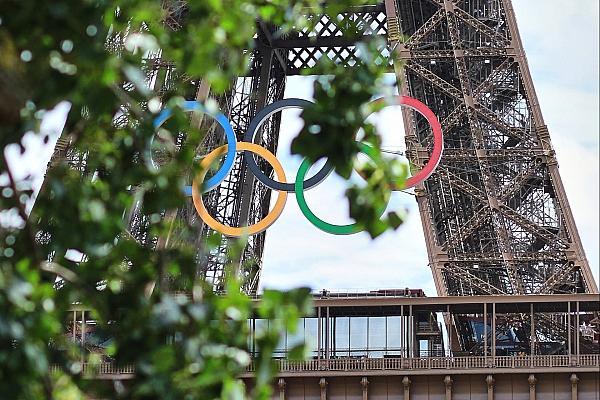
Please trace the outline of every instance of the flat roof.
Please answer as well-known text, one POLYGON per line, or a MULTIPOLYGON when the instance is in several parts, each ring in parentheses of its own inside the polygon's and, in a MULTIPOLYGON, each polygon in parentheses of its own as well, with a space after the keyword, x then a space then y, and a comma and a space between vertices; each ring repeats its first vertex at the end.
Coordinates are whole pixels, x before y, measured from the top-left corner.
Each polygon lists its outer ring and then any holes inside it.
POLYGON ((493 295, 471 296, 423 297, 393 296, 394 295, 380 296, 376 292, 368 293, 347 293, 345 298, 339 293, 329 296, 325 293, 313 295, 315 308, 329 308, 329 316, 351 316, 400 315, 401 311, 406 315, 412 307, 412 313, 421 311, 434 312, 444 312, 449 311, 458 314, 483 314, 484 304, 487 304, 487 312, 491 313, 494 305, 497 313, 529 313, 533 304, 534 312, 568 312, 570 302, 571 312, 576 312, 578 303, 580 312, 589 312, 600 311, 600 294, 563 294, 529 295, 493 295))

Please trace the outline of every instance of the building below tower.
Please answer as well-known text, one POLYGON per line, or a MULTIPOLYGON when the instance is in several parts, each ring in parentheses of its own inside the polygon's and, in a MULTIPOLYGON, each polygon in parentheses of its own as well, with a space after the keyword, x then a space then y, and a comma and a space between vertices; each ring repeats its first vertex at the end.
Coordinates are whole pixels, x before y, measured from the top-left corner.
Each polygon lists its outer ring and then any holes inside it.
MULTIPOLYGON (((314 294, 314 311, 312 315, 301 319, 295 332, 284 336, 275 350, 274 356, 279 372, 273 384, 275 398, 282 400, 311 399, 319 400, 350 399, 374 400, 411 399, 444 400, 457 399, 557 399, 600 400, 600 361, 598 335, 600 305, 597 294, 447 297, 426 297, 421 289, 381 290, 357 293, 341 293, 324 290, 314 294), (303 360, 289 360, 288 350, 303 342, 307 343, 307 357, 303 360), (545 334, 551 330, 554 336, 545 334)), ((101 349, 101 335, 94 330, 94 324, 82 310, 74 310, 70 318, 74 338, 90 345, 94 343, 101 349)), ((135 375, 134 367, 123 366, 117 367, 108 362, 101 366, 96 378, 127 381, 135 375)), ((251 317, 248 321, 251 334, 248 339, 248 349, 251 355, 256 355, 255 335, 261 330, 269 328, 269 321, 251 317)), ((254 367, 251 363, 243 377, 248 388, 252 388, 254 367)))

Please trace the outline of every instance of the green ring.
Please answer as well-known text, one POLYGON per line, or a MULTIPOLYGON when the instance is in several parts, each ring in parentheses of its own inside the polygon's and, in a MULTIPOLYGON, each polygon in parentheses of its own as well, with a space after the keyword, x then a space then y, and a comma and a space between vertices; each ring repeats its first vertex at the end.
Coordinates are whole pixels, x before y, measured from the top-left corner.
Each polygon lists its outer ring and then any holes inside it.
MULTIPOLYGON (((305 199, 303 183, 306 175, 312 165, 308 159, 304 159, 297 172, 294 185, 296 198, 299 206, 306 219, 319 229, 330 234, 343 235, 355 234, 363 230, 363 227, 357 223, 345 225, 339 225, 331 224, 317 217, 309 208, 305 199)), ((364 143, 359 143, 359 152, 368 156, 371 160, 377 164, 382 162, 374 148, 364 143)), ((380 218, 384 213, 387 203, 386 206, 381 208, 378 214, 380 218)), ((389 204, 389 196, 387 200, 389 204)))

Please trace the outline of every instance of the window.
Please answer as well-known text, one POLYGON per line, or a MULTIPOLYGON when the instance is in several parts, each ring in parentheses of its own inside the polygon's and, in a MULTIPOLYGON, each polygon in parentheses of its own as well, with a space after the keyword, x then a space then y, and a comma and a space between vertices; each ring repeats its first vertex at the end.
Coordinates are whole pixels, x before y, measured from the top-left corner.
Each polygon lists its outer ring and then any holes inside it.
POLYGON ((305 322, 304 339, 306 344, 307 354, 310 356, 317 356, 317 346, 318 342, 317 338, 318 332, 318 322, 317 318, 305 318, 305 322))
POLYGON ((387 355, 400 355, 400 316, 391 316, 387 318, 387 355))
POLYGON ((294 347, 303 343, 304 341, 305 333, 304 322, 303 318, 298 321, 296 330, 294 333, 288 332, 287 335, 287 349, 294 347))
POLYGON ((254 335, 253 324, 254 320, 252 319, 248 319, 247 322, 248 329, 247 344, 248 351, 252 354, 253 354, 254 350, 254 335))
POLYGON ((333 332, 334 342, 332 346, 337 357, 347 356, 349 348, 349 317, 337 317, 333 319, 333 332))
MULTIPOLYGON (((274 350, 274 357, 278 358, 281 357, 285 357, 286 349, 286 342, 287 332, 284 332, 282 336, 280 337, 278 342, 274 350)), ((272 325, 270 323, 269 329, 274 329, 272 325)), ((281 323, 280 319, 277 321, 273 323, 281 323)))
POLYGON ((369 350, 384 350, 386 347, 386 317, 369 317, 369 322, 368 326, 369 332, 368 339, 368 346, 369 350))
POLYGON ((366 355, 367 345, 367 333, 368 317, 351 317, 350 320, 350 344, 351 356, 357 356, 366 355))
POLYGON ((268 328, 268 320, 262 319, 257 319, 255 320, 254 341, 254 350, 255 354, 260 350, 257 342, 256 341, 256 337, 262 335, 268 328))

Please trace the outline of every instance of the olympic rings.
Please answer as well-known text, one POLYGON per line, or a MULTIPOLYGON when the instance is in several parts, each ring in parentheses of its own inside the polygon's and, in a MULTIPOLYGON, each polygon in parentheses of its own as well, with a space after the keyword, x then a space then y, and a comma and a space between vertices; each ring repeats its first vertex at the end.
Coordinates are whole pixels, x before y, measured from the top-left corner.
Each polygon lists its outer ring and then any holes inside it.
MULTIPOLYGON (((227 118, 221 113, 210 113, 197 101, 185 101, 181 107, 185 112, 198 111, 210 115, 224 128, 227 138, 227 144, 219 147, 208 154, 200 163, 201 171, 194 180, 192 186, 185 187, 185 195, 192 196, 194 205, 199 215, 209 227, 227 236, 252 235, 266 230, 282 214, 288 192, 294 192, 301 210, 307 219, 318 228, 332 234, 351 234, 359 232, 361 228, 359 224, 335 225, 326 222, 317 217, 309 208, 304 197, 304 191, 313 188, 324 180, 332 170, 332 166, 327 162, 312 178, 304 179, 311 165, 305 158, 298 171, 294 183, 287 183, 283 168, 273 153, 254 142, 254 137, 264 122, 273 114, 287 108, 304 108, 314 103, 300 99, 284 99, 271 104, 262 109, 251 122, 248 130, 244 136, 244 142, 237 143, 232 127, 227 118), (279 192, 275 205, 265 218, 258 223, 245 227, 232 227, 224 225, 209 215, 203 203, 202 194, 218 186, 231 171, 237 151, 242 151, 249 168, 256 178, 266 186, 279 192), (274 180, 263 173, 250 153, 256 154, 264 158, 272 167, 279 181, 274 180), (225 161, 216 174, 201 186, 208 168, 219 157, 226 153, 225 161)), ((443 150, 443 136, 440 123, 432 111, 422 102, 407 96, 393 96, 372 101, 369 106, 374 108, 381 105, 402 105, 413 109, 426 118, 433 132, 433 150, 428 161, 420 171, 406 180, 403 188, 395 187, 391 190, 400 190, 413 187, 427 179, 439 165, 443 150)), ((377 164, 382 162, 373 148, 360 142, 359 151, 365 154, 377 164)), ((165 109, 156 118, 154 122, 155 129, 161 126, 171 115, 171 110, 165 109)), ((384 207, 378 211, 380 217, 386 209, 384 207)), ((150 155, 150 160, 154 163, 150 155)))
MULTIPOLYGON (((204 183, 203 192, 210 191, 219 185, 229 173, 233 167, 235 159, 236 149, 236 138, 232 127, 228 119, 220 112, 215 114, 210 112, 198 101, 184 101, 181 106, 182 110, 186 112, 200 112, 212 116, 221 125, 225 132, 227 141, 228 149, 223 165, 219 169, 209 180, 204 183)), ((172 112, 170 108, 165 108, 154 120, 153 125, 155 130, 159 128, 162 124, 172 116, 172 112)), ((156 166, 150 153, 150 160, 154 168, 156 166)))
POLYGON ((441 126, 436 116, 425 104, 414 98, 406 96, 392 96, 390 97, 377 99, 369 104, 375 106, 382 104, 387 105, 404 105, 413 109, 425 117, 433 131, 434 145, 430 158, 424 167, 415 175, 408 178, 402 188, 393 187, 393 190, 403 190, 413 187, 427 179, 437 167, 441 159, 443 148, 443 136, 441 126))
MULTIPOLYGON (((210 216, 203 203, 202 196, 197 189, 206 174, 206 170, 217 157, 228 151, 228 145, 222 145, 211 152, 200 162, 201 171, 193 182, 192 191, 193 203, 199 215, 206 224, 213 229, 227 236, 238 237, 244 235, 251 235, 262 232, 275 222, 282 212, 287 198, 287 191, 280 191, 274 207, 264 219, 253 225, 245 227, 230 227, 222 224, 210 216)), ((237 148, 238 150, 249 151, 259 155, 266 159, 272 166, 278 178, 285 183, 286 179, 284 170, 274 154, 267 149, 254 143, 240 142, 237 148)))
MULTIPOLYGON (((254 137, 256 133, 267 119, 276 112, 289 108, 303 108, 315 104, 311 102, 303 99, 292 98, 278 101, 267 106, 260 111, 252 121, 244 137, 244 142, 254 142, 254 137)), ((250 170, 261 183, 272 189, 281 191, 292 192, 296 191, 294 183, 284 183, 278 182, 269 177, 261 171, 252 155, 247 150, 244 154, 245 160, 250 170)), ((312 177, 303 183, 303 189, 306 190, 315 186, 321 182, 331 173, 333 166, 327 161, 324 166, 312 177)))
MULTIPOLYGON (((295 193, 298 204, 304 216, 314 225, 318 228, 328 233, 339 235, 347 235, 356 233, 362 230, 361 226, 357 223, 345 225, 337 225, 331 224, 322 220, 313 213, 308 206, 304 196, 304 190, 302 190, 302 183, 307 172, 311 166, 309 160, 305 159, 300 166, 296 176, 295 185, 295 193)), ((374 148, 363 143, 359 143, 359 151, 368 156, 371 160, 377 164, 381 164, 382 160, 378 158, 374 148)), ((377 210, 379 218, 383 213, 386 207, 377 210)))

